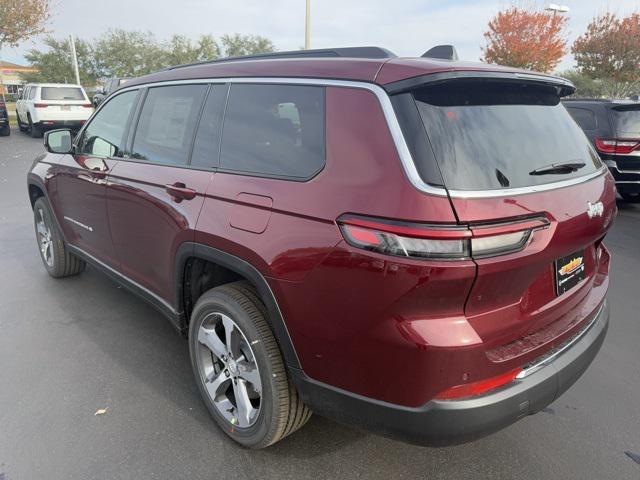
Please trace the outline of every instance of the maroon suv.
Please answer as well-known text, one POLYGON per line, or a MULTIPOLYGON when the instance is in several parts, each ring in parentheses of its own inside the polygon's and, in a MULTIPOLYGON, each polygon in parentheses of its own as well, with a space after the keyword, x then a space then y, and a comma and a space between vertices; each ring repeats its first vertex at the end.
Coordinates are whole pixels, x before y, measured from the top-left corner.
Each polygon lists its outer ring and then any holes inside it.
POLYGON ((67 130, 49 131, 44 141, 48 152, 37 158, 27 177, 38 242, 45 268, 54 278, 79 274, 87 262, 157 306, 188 339, 195 378, 211 416, 232 439, 251 447, 266 447, 301 427, 314 412, 417 444, 453 444, 481 437, 545 407, 576 381, 597 354, 607 331, 609 313, 605 296, 608 287, 610 255, 602 242, 616 214, 614 180, 559 99, 575 89, 564 79, 507 68, 431 58, 397 58, 384 49, 366 48, 289 53, 177 67, 133 80, 109 96, 75 138, 67 130))

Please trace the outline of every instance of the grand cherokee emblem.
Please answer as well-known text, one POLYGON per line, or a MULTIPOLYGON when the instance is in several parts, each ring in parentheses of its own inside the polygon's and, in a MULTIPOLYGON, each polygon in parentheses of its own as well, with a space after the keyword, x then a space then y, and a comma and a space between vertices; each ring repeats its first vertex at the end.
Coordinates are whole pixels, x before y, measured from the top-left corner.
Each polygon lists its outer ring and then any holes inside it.
POLYGON ((588 217, 591 219, 595 217, 601 217, 603 214, 604 209, 603 204, 602 202, 598 202, 594 203, 588 202, 588 206, 587 213, 588 217))

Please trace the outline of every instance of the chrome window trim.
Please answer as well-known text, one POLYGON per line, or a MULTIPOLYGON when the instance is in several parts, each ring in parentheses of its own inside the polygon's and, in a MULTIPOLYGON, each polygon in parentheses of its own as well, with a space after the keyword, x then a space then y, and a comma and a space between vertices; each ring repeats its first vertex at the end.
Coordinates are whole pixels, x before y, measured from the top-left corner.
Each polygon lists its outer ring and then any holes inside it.
POLYGON ((375 94, 381 107, 406 175, 413 186, 421 192, 436 196, 466 199, 479 198, 490 198, 521 195, 553 190, 583 183, 604 174, 607 170, 606 166, 590 174, 568 180, 553 182, 541 185, 508 189, 480 190, 448 190, 443 187, 430 185, 422 180, 410 152, 396 116, 389 95, 380 85, 361 81, 339 80, 312 78, 274 77, 227 77, 223 78, 207 78, 161 81, 135 85, 118 89, 118 93, 135 89, 182 84, 206 83, 211 84, 240 83, 312 85, 317 86, 329 86, 364 89, 375 94))

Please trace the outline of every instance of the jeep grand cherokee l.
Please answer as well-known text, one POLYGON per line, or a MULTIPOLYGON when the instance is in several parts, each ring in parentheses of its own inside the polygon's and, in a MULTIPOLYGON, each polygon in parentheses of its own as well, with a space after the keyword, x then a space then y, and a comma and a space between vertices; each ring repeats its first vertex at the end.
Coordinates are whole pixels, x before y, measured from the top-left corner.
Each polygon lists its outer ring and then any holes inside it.
POLYGON ((481 437, 545 407, 577 380, 598 352, 608 327, 609 253, 602 242, 616 214, 614 180, 559 100, 575 88, 563 79, 501 67, 429 58, 397 58, 384 49, 367 48, 286 53, 177 67, 132 80, 108 98, 73 140, 68 131, 52 131, 44 138, 48 152, 36 160, 27 177, 39 248, 45 268, 53 278, 79 274, 88 262, 158 307, 188 340, 195 379, 210 414, 228 436, 247 447, 266 447, 301 427, 314 412, 417 444, 454 444, 481 437))

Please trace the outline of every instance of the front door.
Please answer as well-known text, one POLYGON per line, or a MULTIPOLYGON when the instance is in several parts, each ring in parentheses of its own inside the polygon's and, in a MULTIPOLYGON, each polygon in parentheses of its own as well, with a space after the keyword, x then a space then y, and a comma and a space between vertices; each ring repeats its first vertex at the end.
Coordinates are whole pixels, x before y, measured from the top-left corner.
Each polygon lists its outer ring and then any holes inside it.
POLYGON ((131 114, 137 95, 137 91, 129 91, 114 97, 98 112, 76 140, 74 155, 64 155, 57 167, 52 197, 52 202, 67 241, 104 263, 113 267, 117 266, 118 261, 112 244, 106 208, 106 187, 108 175, 120 159, 125 139, 126 125, 131 114))

